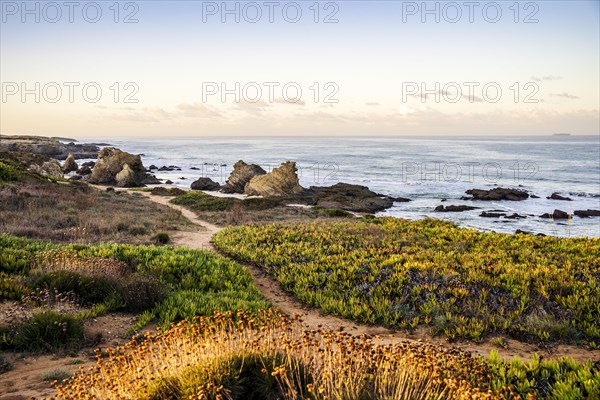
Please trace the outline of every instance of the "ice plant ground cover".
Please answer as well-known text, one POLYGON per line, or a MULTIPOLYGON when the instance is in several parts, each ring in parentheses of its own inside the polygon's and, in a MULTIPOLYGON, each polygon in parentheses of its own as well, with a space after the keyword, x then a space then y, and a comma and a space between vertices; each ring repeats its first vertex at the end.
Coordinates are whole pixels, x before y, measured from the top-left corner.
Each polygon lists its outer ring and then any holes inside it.
POLYGON ((408 221, 399 219, 370 217, 349 222, 255 225, 226 228, 214 237, 214 243, 220 250, 238 260, 255 264, 274 276, 282 286, 300 300, 323 311, 365 323, 408 329, 423 325, 429 327, 433 334, 445 334, 449 339, 462 338, 478 341, 493 333, 500 333, 524 341, 532 342, 584 344, 596 349, 600 343, 600 238, 564 238, 488 233, 457 227, 451 223, 435 220, 408 221))

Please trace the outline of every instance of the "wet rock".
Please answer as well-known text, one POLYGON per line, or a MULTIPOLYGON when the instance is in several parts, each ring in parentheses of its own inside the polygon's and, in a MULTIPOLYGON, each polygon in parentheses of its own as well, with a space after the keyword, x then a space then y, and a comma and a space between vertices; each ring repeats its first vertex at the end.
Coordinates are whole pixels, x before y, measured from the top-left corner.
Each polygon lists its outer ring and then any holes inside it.
POLYGON ((77 174, 75 174, 71 176, 70 175, 69 180, 78 181, 76 180, 81 180, 82 178, 82 176, 77 174))
POLYGON ((219 190, 220 186, 220 184, 207 177, 202 177, 194 181, 191 185, 191 190, 213 191, 219 190))
POLYGON ((435 208, 435 211, 440 212, 462 212, 477 209, 480 207, 475 207, 463 205, 447 205, 449 206, 440 205, 435 208))
POLYGON ((481 213, 480 216, 486 218, 498 218, 502 217, 506 215, 504 212, 487 212, 485 211, 481 213))
POLYGON ((600 210, 586 209, 588 210, 578 210, 574 211, 574 214, 579 217, 583 218, 594 217, 600 217, 600 210))
POLYGON ((144 184, 151 185, 161 184, 162 183, 160 179, 159 179, 153 174, 146 174, 146 177, 143 182, 144 184))
POLYGON ((512 215, 508 215, 504 216, 504 218, 509 219, 526 219, 527 217, 522 215, 516 214, 518 213, 513 213, 512 215))
POLYGON ((555 192, 550 195, 552 196, 548 196, 547 199, 565 201, 572 201, 572 199, 571 198, 562 196, 556 192, 555 192))
POLYGON ((91 168, 88 166, 82 166, 77 170, 77 174, 84 176, 85 175, 90 175, 92 172, 92 168, 91 168))
POLYGON ((240 160, 234 164, 234 168, 230 176, 221 190, 226 193, 236 193, 243 194, 247 183, 254 177, 267 174, 265 170, 258 165, 245 163, 244 161, 240 160))
POLYGON ((167 184, 173 184, 173 181, 169 180, 168 180, 164 183, 167 184))
POLYGON ((292 161, 287 161, 267 174, 256 176, 251 179, 245 186, 244 193, 253 196, 261 196, 269 198, 286 197, 292 197, 304 193, 305 189, 300 186, 297 171, 296 163, 292 161))
POLYGON ((540 216, 542 218, 553 219, 557 220, 558 219, 569 219, 569 217, 570 217, 568 213, 561 210, 555 209, 553 213, 552 214, 546 213, 540 216))
POLYGON ((148 168, 149 171, 156 170, 159 168, 157 166, 152 164, 152 166, 151 164, 148 168))
POLYGON ((411 200, 411 199, 400 197, 389 197, 395 202, 410 202, 411 200))
POLYGON ((478 189, 474 189, 468 190, 465 192, 473 197, 464 199, 474 200, 495 201, 501 200, 519 201, 527 199, 530 195, 525 191, 517 189, 505 188, 498 187, 490 190, 478 189))

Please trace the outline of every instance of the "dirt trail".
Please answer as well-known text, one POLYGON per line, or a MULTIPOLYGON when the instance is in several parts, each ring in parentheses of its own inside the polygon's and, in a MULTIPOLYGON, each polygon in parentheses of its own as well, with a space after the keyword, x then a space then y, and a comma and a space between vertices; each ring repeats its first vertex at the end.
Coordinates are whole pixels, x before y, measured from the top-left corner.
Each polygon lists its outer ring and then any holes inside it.
MULTIPOLYGON (((600 361, 600 350, 590 350, 568 345, 559 345, 547 350, 534 345, 503 337, 505 348, 492 344, 492 338, 478 344, 473 342, 455 343, 450 344, 444 337, 431 337, 425 328, 418 329, 413 332, 398 332, 383 327, 371 326, 332 316, 323 314, 318 310, 302 304, 291 295, 283 290, 278 282, 256 266, 244 264, 253 276, 256 285, 271 303, 288 315, 301 314, 304 325, 309 329, 320 329, 343 330, 354 335, 374 335, 379 336, 378 342, 385 344, 391 344, 406 341, 424 340, 441 345, 458 347, 463 350, 477 355, 488 356, 491 350, 496 350, 501 357, 508 358, 519 357, 523 359, 530 359, 535 352, 546 358, 555 358, 566 356, 582 361, 591 359, 600 361)), ((150 200, 173 208, 179 211, 194 224, 200 225, 204 229, 198 232, 183 232, 173 235, 173 245, 217 251, 210 241, 212 235, 223 229, 198 218, 195 213, 183 207, 170 203, 170 197, 155 196, 145 192, 141 192, 150 200)))

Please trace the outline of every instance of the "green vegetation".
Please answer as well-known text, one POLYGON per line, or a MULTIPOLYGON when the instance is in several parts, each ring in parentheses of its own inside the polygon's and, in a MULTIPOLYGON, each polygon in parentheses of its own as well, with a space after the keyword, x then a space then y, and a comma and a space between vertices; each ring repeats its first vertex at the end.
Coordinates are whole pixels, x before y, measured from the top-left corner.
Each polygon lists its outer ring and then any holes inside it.
POLYGON ((55 370, 51 370, 46 372, 42 374, 42 380, 49 382, 58 381, 63 381, 67 379, 71 378, 72 374, 66 371, 60 370, 61 369, 57 369, 55 370))
POLYGON ((326 312, 363 322, 407 329, 428 325, 434 334, 443 333, 450 339, 465 338, 478 341, 494 332, 530 342, 553 341, 600 345, 600 239, 569 239, 479 232, 472 229, 461 229, 449 223, 436 220, 407 221, 390 218, 369 218, 361 221, 347 222, 229 227, 217 234, 213 240, 219 249, 239 260, 257 264, 276 277, 283 287, 302 301, 326 312))
POLYGON ((283 206, 281 202, 277 200, 262 198, 250 198, 242 200, 230 197, 218 197, 207 194, 201 191, 189 191, 184 194, 176 197, 172 201, 172 203, 184 206, 194 211, 230 211, 236 206, 241 207, 246 210, 264 210, 280 206, 283 206))
POLYGON ((21 179, 21 172, 19 168, 14 164, 8 161, 0 161, 0 184, 6 182, 17 181, 21 179))
POLYGON ((146 324, 157 317, 159 324, 167 328, 172 322, 201 315, 211 315, 216 310, 226 311, 233 310, 255 311, 270 307, 253 283, 249 273, 235 263, 209 252, 161 246, 101 245, 59 245, 0 234, 0 300, 22 300, 23 304, 31 307, 31 317, 26 317, 18 324, 0 325, 0 348, 39 351, 52 351, 61 347, 76 347, 81 345, 83 338, 82 321, 115 310, 123 310, 136 313, 143 312, 139 319, 146 324))

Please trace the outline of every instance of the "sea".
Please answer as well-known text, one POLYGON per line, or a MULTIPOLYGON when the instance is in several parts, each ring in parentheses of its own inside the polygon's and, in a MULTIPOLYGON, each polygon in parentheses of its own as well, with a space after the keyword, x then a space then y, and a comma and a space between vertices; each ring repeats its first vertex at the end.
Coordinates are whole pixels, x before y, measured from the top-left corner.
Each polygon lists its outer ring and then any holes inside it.
POLYGON ((409 219, 435 218, 451 221, 461 226, 487 231, 513 233, 517 230, 563 237, 600 237, 600 217, 580 218, 576 216, 568 220, 542 219, 540 215, 559 209, 572 214, 575 210, 600 209, 600 136, 510 136, 496 137, 403 137, 220 137, 100 138, 86 142, 105 142, 132 153, 141 154, 145 166, 178 166, 182 171, 155 171, 158 178, 173 181, 174 185, 188 189, 193 181, 203 175, 224 184, 237 160, 258 164, 268 172, 289 159, 297 163, 300 184, 305 187, 331 185, 341 182, 363 185, 378 193, 411 199, 411 202, 398 202, 391 208, 377 215, 409 219), (491 189, 495 187, 519 188, 540 197, 519 201, 477 201, 461 200, 469 189, 491 189), (510 214, 516 213, 528 217, 523 219, 485 218, 480 216, 481 211, 497 210, 510 214), (472 205, 481 209, 462 212, 438 212, 434 209, 440 205, 472 205), (562 201, 547 199, 554 191, 573 201, 562 201))

